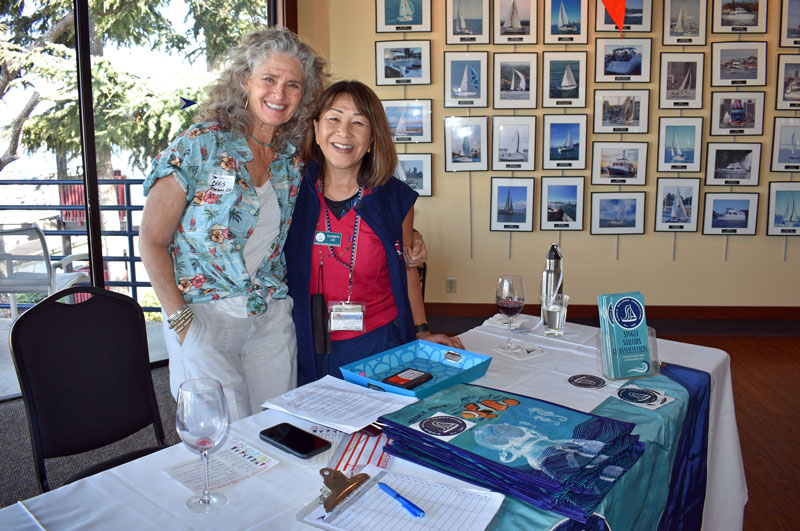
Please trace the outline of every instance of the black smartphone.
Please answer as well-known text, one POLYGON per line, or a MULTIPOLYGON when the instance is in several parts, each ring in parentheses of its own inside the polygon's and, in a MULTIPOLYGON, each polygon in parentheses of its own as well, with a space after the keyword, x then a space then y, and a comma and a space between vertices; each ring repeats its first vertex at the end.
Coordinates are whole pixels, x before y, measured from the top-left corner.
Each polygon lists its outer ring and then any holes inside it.
POLYGON ((407 389, 411 389, 433 378, 433 377, 430 373, 411 368, 406 368, 382 380, 383 382, 407 389))
POLYGON ((330 442, 320 437, 299 428, 288 423, 282 423, 260 431, 259 435, 262 440, 292 454, 304 459, 307 459, 328 450, 331 446, 330 442))

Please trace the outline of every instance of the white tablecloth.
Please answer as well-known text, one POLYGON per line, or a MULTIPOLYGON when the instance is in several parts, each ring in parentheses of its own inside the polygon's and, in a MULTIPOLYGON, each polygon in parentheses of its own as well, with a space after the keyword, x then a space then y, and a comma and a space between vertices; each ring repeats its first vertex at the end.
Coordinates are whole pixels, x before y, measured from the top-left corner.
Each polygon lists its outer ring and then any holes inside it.
MULTIPOLYGON (((163 470, 197 456, 181 444, 26 501, 0 510, 0 529, 38 530, 26 507, 47 530, 64 529, 292 529, 309 527, 295 520, 295 513, 320 494, 321 479, 317 468, 261 442, 257 434, 266 427, 288 420, 301 427, 308 427, 309 423, 275 411, 264 411, 232 424, 229 437, 237 437, 282 462, 277 466, 226 491, 230 503, 220 511, 209 514, 193 514, 183 504, 192 493, 163 470)), ((581 373, 597 373, 594 328, 569 323, 563 338, 544 338, 537 318, 522 315, 531 330, 514 332, 514 340, 545 348, 546 354, 523 362, 495 352, 493 348, 505 339, 505 331, 484 325, 461 335, 466 349, 494 356, 488 372, 477 383, 559 403, 579 410, 590 411, 617 390, 620 384, 615 382, 601 389, 583 390, 568 384, 567 377, 581 373)), ((708 477, 702 529, 727 531, 741 528, 747 492, 734 410, 729 358, 724 351, 694 345, 658 340, 660 360, 704 370, 711 375, 708 477)), ((459 481, 395 458, 391 469, 453 485, 464 485, 459 481)))

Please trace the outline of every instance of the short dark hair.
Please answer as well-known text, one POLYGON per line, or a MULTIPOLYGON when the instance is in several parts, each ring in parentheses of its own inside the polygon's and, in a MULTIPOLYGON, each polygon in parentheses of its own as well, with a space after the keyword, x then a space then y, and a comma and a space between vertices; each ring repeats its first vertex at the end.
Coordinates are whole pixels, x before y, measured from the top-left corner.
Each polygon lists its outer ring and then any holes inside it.
POLYGON ((318 120, 322 114, 331 108, 336 97, 342 94, 349 94, 359 112, 366 117, 370 124, 372 132, 372 141, 371 150, 363 157, 358 177, 359 184, 371 189, 386 183, 395 172, 398 160, 387 117, 379 98, 368 86, 356 80, 343 80, 335 83, 326 89, 320 96, 309 124, 303 157, 305 161, 316 160, 320 166, 324 168, 325 158, 316 141, 315 133, 311 121, 318 120))

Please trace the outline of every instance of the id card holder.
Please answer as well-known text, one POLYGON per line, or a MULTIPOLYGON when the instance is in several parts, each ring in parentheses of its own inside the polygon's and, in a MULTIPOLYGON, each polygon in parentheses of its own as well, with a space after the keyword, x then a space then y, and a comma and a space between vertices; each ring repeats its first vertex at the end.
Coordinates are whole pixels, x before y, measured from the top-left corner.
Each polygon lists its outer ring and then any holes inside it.
POLYGON ((364 331, 364 322, 365 302, 328 301, 329 327, 330 331, 364 331))

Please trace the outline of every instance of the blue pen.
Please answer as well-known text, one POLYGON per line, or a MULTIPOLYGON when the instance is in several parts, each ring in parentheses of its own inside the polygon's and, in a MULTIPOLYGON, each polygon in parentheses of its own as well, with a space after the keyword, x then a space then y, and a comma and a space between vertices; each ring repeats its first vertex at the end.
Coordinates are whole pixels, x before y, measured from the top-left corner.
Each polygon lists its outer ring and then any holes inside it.
POLYGON ((401 495, 383 482, 378 482, 378 486, 385 492, 400 503, 409 513, 416 517, 424 517, 425 514, 423 510, 401 495))

